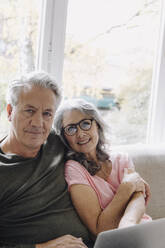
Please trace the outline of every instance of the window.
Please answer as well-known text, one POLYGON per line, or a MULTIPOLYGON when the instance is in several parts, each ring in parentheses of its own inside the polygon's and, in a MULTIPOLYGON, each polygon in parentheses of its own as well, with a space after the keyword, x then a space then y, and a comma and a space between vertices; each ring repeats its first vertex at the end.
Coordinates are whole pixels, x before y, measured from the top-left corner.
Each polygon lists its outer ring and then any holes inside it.
POLYGON ((111 141, 113 145, 135 143, 146 143, 151 90, 153 70, 159 32, 161 9, 161 0, 152 1, 138 0, 134 1, 128 0, 123 1, 121 0, 68 0, 68 10, 65 47, 64 56, 63 83, 65 97, 81 97, 93 103, 98 107, 106 122, 110 124, 112 132, 111 137, 111 141))
POLYGON ((10 80, 15 79, 17 74, 31 71, 35 69, 38 31, 39 18, 40 6, 41 0, 2 0, 0 3, 0 67, 0 90, 1 94, 0 103, 0 137, 3 137, 7 129, 8 123, 6 119, 6 111, 4 111, 5 105, 5 98, 7 85, 10 80))
MULTIPOLYGON (((87 97, 93 100, 93 94, 98 98, 94 97, 96 103, 102 97, 102 93, 98 92, 98 85, 103 82, 102 76, 97 75, 95 82, 95 87, 89 88, 89 81, 87 79, 87 74, 95 74, 103 63, 103 54, 98 48, 97 53, 100 57, 96 61, 94 49, 92 42, 97 39, 88 39, 92 45, 92 50, 86 50, 86 53, 90 59, 87 67, 85 58, 84 56, 85 63, 82 63, 83 57, 80 53, 76 61, 74 57, 77 51, 80 51, 85 44, 77 44, 76 32, 84 34, 87 28, 94 27, 88 34, 93 34, 97 26, 95 20, 99 22, 98 29, 103 22, 102 19, 106 20, 110 14, 109 8, 106 8, 106 4, 114 4, 115 8, 112 16, 116 15, 116 20, 118 20, 118 14, 124 14, 122 22, 116 24, 111 22, 109 26, 97 35, 92 37, 97 38, 98 42, 93 43, 99 43, 101 38, 105 37, 105 30, 107 30, 106 34, 116 34, 117 39, 112 37, 111 45, 117 43, 117 49, 116 54, 106 61, 107 63, 113 62, 111 66, 115 66, 110 72, 109 68, 103 73, 103 77, 107 79, 107 75, 114 79, 116 78, 115 67, 119 67, 121 78, 128 74, 122 71, 122 66, 125 65, 124 54, 118 45, 123 42, 127 48, 132 48, 135 53, 129 52, 126 61, 133 61, 130 64, 130 69, 135 72, 139 81, 136 80, 137 87, 131 100, 131 89, 136 77, 134 76, 130 78, 131 85, 128 88, 129 96, 127 100, 132 104, 126 105, 128 106, 125 117, 125 123, 121 122, 120 117, 124 120, 123 113, 123 109, 117 112, 117 110, 107 112, 111 119, 114 119, 113 137, 114 143, 125 143, 146 142, 146 135, 148 132, 148 142, 157 143, 164 142, 165 138, 164 125, 164 108, 165 102, 163 94, 164 90, 163 84, 165 75, 164 69, 164 59, 163 52, 165 49, 165 35, 164 31, 165 23, 165 4, 163 0, 156 0, 152 1, 146 0, 127 1, 117 0, 90 1, 70 0, 44 0, 46 8, 42 18, 43 22, 41 32, 38 67, 47 70, 55 75, 59 83, 63 82, 66 96, 73 96, 73 90, 76 91, 76 95, 91 93, 87 97), (128 42, 138 39, 139 45, 133 49, 133 44, 128 42), (141 69, 133 70, 134 63, 141 65, 141 69), (64 44, 65 42, 65 58, 62 78, 64 44), (66 13, 67 12, 66 44, 65 41, 66 13), (132 122, 127 125, 129 114, 131 118, 132 122), (137 55, 136 60, 131 57, 131 53, 137 55), (80 92, 80 82, 85 84, 80 92), (117 52, 120 53, 120 59, 116 59, 117 52), (145 76, 141 78, 141 74, 144 70, 145 76), (118 126, 122 127, 122 132, 119 132, 118 126), (96 8, 98 12, 97 18, 95 19, 96 8), (131 36, 131 41, 125 38, 131 36), (118 62, 124 63, 120 67, 118 62), (75 82, 73 88, 70 83, 75 82), (48 34, 44 36, 43 30, 48 34), (134 110, 132 116, 130 109, 134 110), (141 122, 140 115, 144 117, 141 122), (75 28, 75 32, 69 32, 75 28), (141 30, 141 32, 135 32, 135 30, 141 30), (72 47, 73 41, 76 46, 72 47), (144 61, 147 66, 143 67, 144 61), (126 5, 127 2, 128 9, 125 9, 126 5), (100 4, 100 9, 96 7, 100 4), (70 21, 75 18, 75 22, 70 21), (138 104, 135 103, 138 98, 138 104), (85 11, 82 10, 84 5, 85 11), (157 41, 158 35, 160 40, 157 41), (142 57, 143 53, 146 57, 142 57), (74 62, 74 66, 70 69, 74 62), (77 73, 78 80, 75 75, 77 73), (123 126, 127 127, 124 130, 123 126), (161 23, 161 29, 159 29, 161 23)), ((120 92, 127 93, 127 86, 123 91, 119 86, 118 90, 113 92, 114 99, 117 105, 120 98, 119 107, 124 104, 120 92)), ((112 94, 112 89, 108 89, 112 94)))
POLYGON ((137 0, 133 1, 129 0, 122 1, 122 0, 45 0, 5 0, 0 2, 0 12, 1 16, 0 29, 1 34, 0 45, 0 68, 1 76, 0 81, 1 93, 1 117, 0 121, 1 135, 8 123, 3 123, 4 119, 3 107, 6 84, 18 73, 35 69, 42 69, 53 73, 60 85, 62 82, 64 90, 65 97, 82 97, 94 103, 99 109, 107 122, 110 123, 112 130, 112 144, 118 144, 139 143, 146 142, 146 137, 148 133, 148 141, 155 143, 164 142, 165 138, 164 119, 164 115, 163 111, 165 103, 163 92, 164 92, 164 81, 165 73, 163 68, 165 63, 163 53, 165 49, 165 4, 163 0, 137 0), (38 28, 40 23, 40 31, 38 34, 38 28), (39 14, 41 14, 40 22, 39 23, 39 14), (37 7, 41 2, 41 8, 37 7), (36 44, 38 39, 39 45, 36 44), (28 33, 28 39, 26 39, 28 33))

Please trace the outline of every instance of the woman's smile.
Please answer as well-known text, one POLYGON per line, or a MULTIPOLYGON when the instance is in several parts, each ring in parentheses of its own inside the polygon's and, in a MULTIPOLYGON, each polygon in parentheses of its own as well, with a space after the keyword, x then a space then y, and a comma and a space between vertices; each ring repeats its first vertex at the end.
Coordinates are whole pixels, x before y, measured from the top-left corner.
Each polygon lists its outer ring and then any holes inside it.
POLYGON ((89 137, 88 139, 80 140, 77 142, 77 144, 82 145, 84 145, 90 142, 91 139, 89 137))

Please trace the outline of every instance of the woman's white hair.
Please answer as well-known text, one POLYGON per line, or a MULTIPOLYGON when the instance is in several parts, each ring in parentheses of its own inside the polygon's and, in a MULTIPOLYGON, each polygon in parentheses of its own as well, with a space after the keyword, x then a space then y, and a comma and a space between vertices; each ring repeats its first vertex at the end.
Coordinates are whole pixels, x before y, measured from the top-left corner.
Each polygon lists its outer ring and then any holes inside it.
POLYGON ((87 115, 91 118, 95 120, 98 126, 99 141, 96 147, 96 153, 98 160, 103 161, 104 161, 108 160, 110 156, 107 147, 109 143, 106 137, 105 133, 109 131, 109 126, 106 124, 101 115, 93 104, 90 103, 81 99, 73 99, 71 100, 67 100, 62 103, 58 109, 56 113, 54 123, 54 127, 56 132, 60 137, 63 142, 68 148, 69 149, 66 158, 69 159, 75 160, 82 164, 88 171, 91 175, 95 175, 101 168, 101 165, 96 163, 95 161, 87 159, 85 154, 74 151, 69 145, 63 131, 63 117, 67 111, 77 110, 87 115))
POLYGON ((63 124, 62 123, 64 114, 69 111, 76 110, 80 111, 85 114, 94 119, 96 122, 99 128, 99 138, 102 145, 108 143, 105 136, 106 136, 105 133, 109 131, 110 131, 110 129, 108 125, 106 124, 101 115, 97 109, 93 104, 86 101, 82 99, 77 99, 64 100, 59 107, 56 113, 54 121, 54 128, 56 132, 67 146, 66 141, 63 136, 62 133, 63 124))

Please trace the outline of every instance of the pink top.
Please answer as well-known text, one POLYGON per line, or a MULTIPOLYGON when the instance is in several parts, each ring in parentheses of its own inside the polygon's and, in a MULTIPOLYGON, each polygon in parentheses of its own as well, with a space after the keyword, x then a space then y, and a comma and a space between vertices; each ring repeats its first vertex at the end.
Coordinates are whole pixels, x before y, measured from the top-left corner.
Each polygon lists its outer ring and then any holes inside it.
POLYGON ((96 175, 92 176, 90 174, 80 163, 76 161, 70 160, 66 162, 65 173, 65 178, 68 184, 68 189, 73 184, 83 184, 91 186, 95 191, 97 195, 101 208, 104 209, 110 202, 113 198, 122 180, 124 172, 124 168, 134 168, 133 162, 132 161, 128 156, 127 154, 123 153, 112 153, 110 157, 112 164, 112 170, 107 181, 96 175))

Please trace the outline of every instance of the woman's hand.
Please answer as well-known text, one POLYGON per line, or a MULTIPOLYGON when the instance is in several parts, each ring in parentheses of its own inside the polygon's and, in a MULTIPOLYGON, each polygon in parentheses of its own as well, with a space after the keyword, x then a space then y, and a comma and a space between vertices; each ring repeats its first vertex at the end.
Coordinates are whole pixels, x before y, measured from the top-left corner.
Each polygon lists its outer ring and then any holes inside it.
POLYGON ((142 192, 145 199, 145 205, 147 205, 150 199, 151 195, 150 187, 148 183, 133 169, 129 168, 125 168, 124 170, 124 174, 122 182, 123 183, 131 184, 130 185, 131 188, 132 186, 133 192, 142 192))
POLYGON ((145 201, 145 202, 146 207, 151 197, 151 192, 149 184, 144 180, 143 180, 145 188, 145 197, 144 195, 145 201))
POLYGON ((144 181, 138 173, 133 169, 129 168, 125 168, 124 171, 124 175, 121 183, 130 185, 131 188, 132 186, 132 191, 135 192, 143 192, 143 193, 145 197, 145 191, 147 190, 144 188, 148 186, 146 185, 145 187, 145 183, 144 181))

